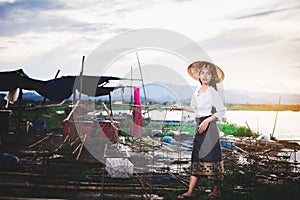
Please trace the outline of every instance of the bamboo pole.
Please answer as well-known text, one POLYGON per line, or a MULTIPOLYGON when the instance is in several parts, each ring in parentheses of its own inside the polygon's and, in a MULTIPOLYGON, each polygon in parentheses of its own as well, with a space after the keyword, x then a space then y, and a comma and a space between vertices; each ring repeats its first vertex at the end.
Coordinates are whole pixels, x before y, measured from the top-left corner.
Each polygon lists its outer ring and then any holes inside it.
POLYGON ((52 133, 49 134, 49 135, 40 140, 33 144, 27 147, 30 148, 28 149, 32 148, 46 140, 54 134, 52 133))
POLYGON ((63 122, 65 122, 70 120, 71 116, 78 106, 80 101, 81 100, 77 100, 77 101, 75 105, 72 109, 68 116, 66 116, 68 117, 64 119, 63 122))
POLYGON ((233 144, 232 146, 233 146, 240 151, 244 153, 249 154, 248 152, 241 148, 233 144))
MULTIPOLYGON (((103 186, 99 186, 81 185, 80 186, 76 185, 66 185, 46 184, 40 184, 31 182, 23 183, 12 183, 6 182, 4 183, 0 183, 1 188, 2 187, 15 187, 34 188, 38 188, 55 189, 76 190, 102 191, 104 188, 103 186)), ((151 190, 158 191, 185 191, 187 187, 177 187, 179 188, 173 187, 162 187, 160 186, 148 187, 128 186, 105 186, 105 190, 108 191, 146 191, 153 191, 151 190)))
POLYGON ((278 113, 279 108, 281 100, 281 95, 279 98, 278 107, 276 113, 274 124, 272 132, 270 136, 271 136, 271 139, 274 138, 274 135, 277 121, 278 113))
POLYGON ((82 142, 80 148, 79 152, 76 158, 76 160, 78 160, 82 152, 83 147, 86 140, 87 134, 85 134, 82 142))
MULTIPOLYGON (((54 78, 55 79, 57 79, 58 75, 60 72, 60 70, 58 70, 54 78)), ((47 98, 45 97, 44 97, 42 102, 41 105, 45 105, 44 104, 47 98)))
POLYGON ((52 152, 56 152, 60 150, 67 141, 69 139, 69 135, 67 135, 63 142, 63 143, 60 144, 58 148, 57 148, 52 152))
POLYGON ((248 123, 246 122, 248 121, 245 122, 247 126, 249 131, 250 131, 251 135, 254 136, 254 135, 248 123))
POLYGON ((110 120, 111 126, 113 127, 116 138, 118 138, 118 133, 119 129, 114 123, 114 121, 111 115, 110 114, 108 109, 105 103, 103 101, 102 104, 104 108, 107 113, 110 120))
MULTIPOLYGON (((150 200, 149 194, 148 193, 145 187, 143 180, 140 178, 139 177, 139 181, 143 189, 145 195, 145 199, 150 200)), ((152 188, 151 186, 150 188, 152 188)))
POLYGON ((182 178, 177 176, 170 172, 168 172, 166 173, 176 178, 178 181, 187 186, 189 186, 189 185, 186 180, 185 180, 182 178))
POLYGON ((79 137, 75 137, 77 138, 72 142, 71 142, 70 146, 73 146, 79 139, 79 137))
MULTIPOLYGON (((33 122, 36 121, 39 116, 41 112, 37 112, 33 120, 33 122)), ((45 97, 44 97, 42 102, 41 105, 42 107, 45 103, 47 98, 45 97)), ((54 78, 54 80, 57 79, 58 73, 59 75, 60 70, 58 70, 54 78)))
POLYGON ((136 53, 137 59, 140 73, 142 84, 144 96, 145 105, 147 105, 147 101, 145 88, 143 78, 143 76, 140 63, 137 51, 136 53))
POLYGON ((81 142, 75 149, 72 153, 73 154, 74 154, 78 151, 81 146, 81 142))
POLYGON ((81 69, 80 76, 80 84, 79 88, 80 86, 79 91, 79 100, 81 100, 82 89, 83 85, 83 72, 84 64, 85 56, 83 56, 82 61, 81 69))
POLYGON ((62 105, 67 101, 65 100, 61 101, 60 103, 56 104, 43 105, 32 107, 25 108, 25 111, 32 110, 30 111, 34 110, 37 110, 49 108, 52 107, 50 108, 54 107, 58 107, 62 105))

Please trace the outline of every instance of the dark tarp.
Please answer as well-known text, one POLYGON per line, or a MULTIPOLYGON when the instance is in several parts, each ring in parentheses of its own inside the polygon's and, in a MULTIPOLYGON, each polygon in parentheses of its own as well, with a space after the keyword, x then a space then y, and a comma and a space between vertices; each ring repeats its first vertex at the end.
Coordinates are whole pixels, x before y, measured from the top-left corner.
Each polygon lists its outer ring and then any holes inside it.
POLYGON ((0 91, 9 91, 14 90, 18 88, 28 90, 34 90, 42 96, 51 100, 57 101, 61 101, 69 98, 72 94, 74 88, 80 91, 80 84, 82 81, 82 86, 81 90, 83 94, 96 97, 108 94, 116 88, 114 87, 104 87, 110 80, 121 80, 117 77, 99 76, 64 76, 60 78, 52 79, 47 81, 43 81, 30 78, 24 73, 22 69, 18 69, 20 70, 5 72, 0 72, 0 91))

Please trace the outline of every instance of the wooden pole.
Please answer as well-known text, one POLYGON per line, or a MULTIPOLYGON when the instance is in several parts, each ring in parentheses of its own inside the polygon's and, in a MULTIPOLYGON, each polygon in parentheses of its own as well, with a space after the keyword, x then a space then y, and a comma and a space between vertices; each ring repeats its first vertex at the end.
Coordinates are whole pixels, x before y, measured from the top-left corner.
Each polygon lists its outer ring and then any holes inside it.
POLYGON ((130 86, 131 92, 131 99, 130 104, 133 104, 133 88, 132 90, 133 86, 132 80, 133 76, 133 71, 131 66, 131 88, 130 86))
POLYGON ((147 105, 146 93, 144 83, 142 72, 140 63, 138 55, 138 53, 136 52, 138 64, 141 78, 142 82, 142 84, 144 96, 145 105, 147 105))
POLYGON ((74 154, 78 151, 81 146, 81 142, 75 149, 72 153, 73 154, 74 154))
POLYGON ((22 115, 23 109, 22 111, 23 107, 22 109, 23 95, 23 90, 24 89, 20 88, 19 93, 19 98, 18 96, 19 100, 19 104, 18 108, 19 106, 18 113, 17 127, 17 131, 21 130, 20 129, 22 119, 22 115))
MULTIPOLYGON (((33 120, 33 122, 35 122, 39 116, 41 112, 37 112, 33 120)), ((44 97, 42 102, 41 105, 42 107, 44 105, 47 98, 45 97, 44 97)), ((55 79, 56 79, 60 71, 61 70, 58 70, 54 78, 55 79)))
POLYGON ((58 148, 57 148, 52 152, 58 152, 63 146, 67 141, 69 139, 69 135, 67 135, 63 142, 63 143, 60 144, 58 148))
MULTIPOLYGON (((41 104, 41 105, 45 105, 44 104, 47 98, 45 96, 41 104)), ((54 78, 55 79, 56 79, 60 71, 61 70, 58 70, 54 78)))
POLYGON ((273 130, 271 134, 271 139, 274 138, 274 135, 277 121, 278 113, 281 100, 281 96, 280 95, 277 109, 274 123, 273 130))
POLYGON ((52 133, 42 139, 33 144, 29 146, 28 145, 28 149, 32 148, 46 140, 54 134, 52 133))
MULTIPOLYGON (((6 182, 4 183, 0 183, 0 186, 7 187, 14 187, 35 188, 40 188, 55 189, 74 190, 78 190, 76 189, 82 190, 99 191, 104 189, 104 187, 102 186, 81 185, 63 185, 45 184, 41 184, 32 182, 24 183, 12 183, 6 182)), ((105 189, 107 191, 154 191, 152 190, 159 191, 185 191, 187 187, 177 187, 179 188, 173 187, 160 187, 162 186, 147 187, 127 186, 106 186, 105 189)))
POLYGON ((79 96, 79 100, 81 100, 82 87, 84 86, 82 86, 83 82, 83 72, 84 64, 85 56, 83 56, 82 61, 81 69, 80 76, 80 81, 79 96))
POLYGON ((82 152, 83 147, 86 140, 87 134, 85 134, 82 142, 80 148, 79 152, 76 158, 76 160, 78 160, 82 152))
POLYGON ((118 138, 118 133, 119 129, 114 123, 114 121, 111 115, 110 114, 108 109, 104 102, 102 102, 102 104, 104 108, 107 113, 110 120, 110 122, 115 131, 116 138, 117 136, 118 138))
POLYGON ((254 136, 254 135, 248 123, 246 122, 248 121, 245 122, 247 126, 249 131, 250 131, 251 135, 254 136))
POLYGON ((111 93, 109 93, 109 97, 110 111, 110 116, 113 117, 112 104, 112 100, 111 93))
POLYGON ((71 141, 70 146, 73 146, 79 139, 79 137, 75 137, 77 138, 72 142, 71 141))
POLYGON ((64 119, 63 122, 69 121, 71 117, 71 116, 76 109, 79 104, 80 100, 78 99, 75 105, 72 109, 68 116, 66 116, 68 117, 64 119))

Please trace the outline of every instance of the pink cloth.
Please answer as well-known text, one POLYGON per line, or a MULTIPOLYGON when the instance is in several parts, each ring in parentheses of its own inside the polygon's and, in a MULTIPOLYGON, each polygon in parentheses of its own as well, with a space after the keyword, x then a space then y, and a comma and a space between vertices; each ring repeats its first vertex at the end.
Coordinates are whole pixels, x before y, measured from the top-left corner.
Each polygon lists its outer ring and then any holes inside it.
POLYGON ((144 120, 143 120, 141 104, 140 97, 140 90, 138 87, 134 87, 134 105, 132 115, 132 119, 133 119, 131 123, 130 132, 132 136, 137 137, 141 137, 141 127, 145 126, 144 125, 144 120))

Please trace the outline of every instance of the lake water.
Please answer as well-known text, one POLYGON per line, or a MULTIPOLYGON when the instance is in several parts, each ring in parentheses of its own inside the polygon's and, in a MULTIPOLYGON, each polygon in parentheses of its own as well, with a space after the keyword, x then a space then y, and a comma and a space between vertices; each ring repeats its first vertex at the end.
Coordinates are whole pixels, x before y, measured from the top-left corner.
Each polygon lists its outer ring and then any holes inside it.
MULTIPOLYGON (((247 122, 250 128, 254 131, 264 135, 267 135, 273 132, 275 121, 276 115, 276 111, 226 111, 226 120, 229 122, 245 126, 247 122)), ((277 120, 274 133, 274 137, 279 140, 296 140, 300 144, 300 112, 286 111, 280 111, 277 116, 277 120)), ((299 162, 300 160, 300 151, 297 151, 293 157, 299 162)))
MULTIPOLYGON (((254 131, 264 135, 267 135, 273 132, 276 115, 276 111, 227 111, 226 116, 226 120, 231 123, 236 123, 234 124, 246 126, 246 121, 253 132, 254 131)), ((278 114, 274 134, 275 137, 280 140, 300 140, 300 112, 286 111, 279 111, 278 114)))
MULTIPOLYGON (((227 122, 235 124, 242 126, 246 126, 246 121, 253 132, 257 132, 263 135, 268 135, 273 132, 274 124, 276 116, 276 111, 227 111, 225 117, 227 122)), ((280 111, 278 113, 276 125, 274 135, 277 139, 284 140, 300 140, 300 112, 286 111, 280 111)), ((184 112, 178 111, 154 110, 149 113, 150 117, 154 120, 165 121, 172 120, 176 121, 185 120, 194 120, 195 117, 193 113, 184 112)))
MULTIPOLYGON (((276 116, 276 111, 227 111, 225 117, 227 122, 236 124, 242 126, 246 126, 246 121, 251 129, 251 130, 263 135, 268 135, 273 132, 274 125, 276 116)), ((286 111, 280 111, 277 116, 277 120, 275 128, 274 135, 278 140, 297 140, 300 144, 300 112, 286 111)), ((157 110, 153 110, 149 112, 149 117, 154 120, 165 121, 172 120, 176 121, 185 120, 193 120, 195 117, 193 113, 178 111, 157 110)), ((296 154, 296 160, 300 162, 300 150, 296 154)), ((117 113, 123 112, 125 111, 114 111, 117 113)))

